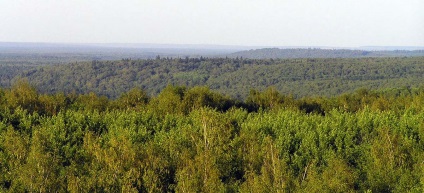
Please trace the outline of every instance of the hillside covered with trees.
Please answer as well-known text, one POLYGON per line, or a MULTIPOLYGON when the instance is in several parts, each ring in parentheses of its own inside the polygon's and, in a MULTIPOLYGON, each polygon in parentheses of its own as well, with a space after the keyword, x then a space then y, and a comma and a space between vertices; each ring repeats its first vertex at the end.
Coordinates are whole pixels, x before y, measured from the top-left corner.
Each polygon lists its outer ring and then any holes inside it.
POLYGON ((424 192, 424 84, 424 57, 297 58, 287 59, 249 59, 240 57, 214 58, 196 57, 170 58, 157 56, 151 59, 92 60, 88 62, 83 60, 69 61, 65 58, 35 55, 39 59, 32 60, 8 55, 1 58, 0 87, 0 192, 296 192, 424 192))
POLYGON ((352 93, 330 98, 325 97, 297 99, 280 93, 270 87, 263 92, 252 90, 245 101, 238 101, 212 91, 206 87, 192 87, 168 86, 155 97, 149 97, 144 90, 134 88, 113 100, 93 94, 40 94, 26 82, 20 81, 10 89, 0 89, 0 192, 23 192, 329 192, 424 192, 424 88, 391 89, 378 92, 364 89, 352 93))
POLYGON ((386 50, 374 51, 343 49, 328 49, 310 48, 308 49, 300 48, 284 49, 274 48, 265 48, 261 49, 255 49, 237 52, 227 55, 229 57, 234 58, 238 57, 254 59, 267 59, 274 58, 272 59, 283 58, 353 58, 376 57, 399 57, 420 56, 424 56, 424 50, 411 50, 413 51, 405 50, 398 50, 390 51, 386 50))
POLYGON ((43 66, 26 71, 18 76, 13 80, 6 76, 6 80, 10 83, 22 78, 26 79, 42 93, 72 92, 81 93, 93 92, 99 95, 115 98, 135 87, 143 88, 150 95, 156 95, 168 85, 195 86, 207 86, 213 90, 230 97, 245 100, 251 89, 263 90, 270 86, 274 86, 276 90, 287 95, 292 95, 296 98, 307 96, 336 96, 345 92, 353 92, 359 88, 378 89, 409 87, 418 87, 423 84, 424 76, 424 57, 364 58, 324 58, 302 59, 259 59, 225 58, 163 58, 159 57, 155 59, 138 60, 126 59, 115 61, 102 61, 94 60, 90 62, 75 62, 64 65, 43 66))

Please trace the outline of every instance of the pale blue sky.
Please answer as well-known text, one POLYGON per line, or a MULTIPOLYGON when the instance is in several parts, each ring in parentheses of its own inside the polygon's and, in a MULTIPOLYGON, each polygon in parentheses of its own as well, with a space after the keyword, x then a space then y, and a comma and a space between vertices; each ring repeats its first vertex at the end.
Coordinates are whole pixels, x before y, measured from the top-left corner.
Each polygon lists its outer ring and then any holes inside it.
POLYGON ((367 46, 424 46, 424 0, 212 0, 137 0, 0 0, 0 41, 15 42, 50 42, 73 43, 149 43, 172 44, 209 44, 263 46, 339 46, 344 47, 367 46))

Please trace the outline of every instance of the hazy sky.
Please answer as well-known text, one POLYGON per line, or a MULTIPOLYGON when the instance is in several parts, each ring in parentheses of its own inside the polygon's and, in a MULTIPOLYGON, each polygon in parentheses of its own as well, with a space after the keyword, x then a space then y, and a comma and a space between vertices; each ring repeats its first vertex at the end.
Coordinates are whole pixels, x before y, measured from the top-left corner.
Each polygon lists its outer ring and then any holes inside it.
POLYGON ((162 0, 0 0, 0 41, 15 42, 52 42, 93 43, 150 43, 173 44, 205 44, 269 46, 424 46, 424 0, 170 0, 166 1, 162 0))

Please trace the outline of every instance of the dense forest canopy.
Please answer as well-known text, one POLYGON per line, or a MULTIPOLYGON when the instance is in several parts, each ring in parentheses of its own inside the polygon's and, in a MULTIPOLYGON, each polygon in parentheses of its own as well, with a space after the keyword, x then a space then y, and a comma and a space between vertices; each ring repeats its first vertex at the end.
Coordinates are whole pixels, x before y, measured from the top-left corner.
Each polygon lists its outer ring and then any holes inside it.
POLYGON ((143 89, 134 88, 113 100, 93 94, 40 94, 28 82, 19 81, 9 89, 0 89, 0 191, 21 192, 325 192, 424 192, 424 186, 424 88, 391 89, 377 92, 365 89, 335 97, 312 97, 297 99, 280 93, 271 87, 262 92, 252 89, 245 101, 234 100, 204 87, 194 87, 168 86, 155 97, 149 97, 143 89))
POLYGON ((233 53, 237 49, 242 50, 248 47, 211 46, 179 48, 174 45, 160 45, 156 48, 148 48, 144 45, 112 45, 44 44, 0 43, 0 86, 9 88, 17 79, 26 78, 43 93, 68 92, 87 93, 92 92, 114 98, 134 87, 145 88, 150 95, 156 95, 167 85, 206 86, 229 96, 241 99, 245 99, 248 94, 248 90, 252 88, 262 90, 271 85, 276 87, 280 92, 298 97, 315 95, 326 96, 335 96, 344 92, 351 92, 359 88, 382 89, 392 87, 397 88, 405 86, 419 86, 421 82, 423 56, 423 50, 404 51, 400 50, 385 51, 334 49, 281 49, 273 48, 252 50, 233 53), (250 58, 265 58, 263 59, 248 59, 250 58))
POLYGON ((41 53, 30 55, 0 53, 0 192, 267 192, 424 192, 424 57, 383 57, 327 58, 313 57, 269 59, 249 59, 245 57, 170 57, 156 56, 149 59, 124 58, 111 60, 64 54, 48 55, 41 53))
MULTIPOLYGON (((83 93, 92 92, 112 98, 116 98, 122 93, 134 87, 139 87, 145 89, 149 95, 156 95, 168 85, 197 86, 206 86, 222 94, 244 100, 248 95, 251 88, 262 90, 272 85, 280 92, 284 94, 290 94, 297 98, 307 96, 335 96, 345 92, 352 92, 359 88, 378 89, 409 87, 418 87, 423 84, 424 76, 424 57, 364 58, 320 58, 286 59, 255 59, 233 58, 164 58, 159 56, 154 59, 144 59, 140 60, 126 59, 115 61, 103 61, 95 60, 88 62, 76 62, 64 65, 45 66, 32 69, 20 74, 16 79, 26 78, 42 93, 70 92, 83 93)), ((10 73, 4 72, 2 80, 11 83, 10 78, 10 73)))

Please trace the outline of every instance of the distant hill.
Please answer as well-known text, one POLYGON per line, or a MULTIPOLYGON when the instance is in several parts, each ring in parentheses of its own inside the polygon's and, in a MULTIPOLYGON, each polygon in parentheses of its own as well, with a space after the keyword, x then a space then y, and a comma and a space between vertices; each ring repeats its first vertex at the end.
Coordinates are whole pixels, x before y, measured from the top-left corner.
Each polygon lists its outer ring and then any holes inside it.
MULTIPOLYGON (((96 61, 37 67, 23 73, 19 76, 26 79, 43 93, 70 92, 85 93, 92 92, 114 98, 134 87, 144 88, 150 94, 155 95, 168 85, 189 86, 207 86, 214 90, 234 98, 243 99, 247 97, 250 89, 257 89, 262 90, 270 86, 274 87, 283 94, 292 94, 296 97, 313 96, 333 96, 346 92, 351 92, 359 88, 379 89, 409 87, 418 87, 423 85, 424 75, 424 57, 398 57, 348 58, 280 59, 258 59, 206 58, 179 58, 175 59, 165 58, 142 60, 134 60, 126 59, 114 61, 96 61)), ((15 71, 6 74, 11 74, 20 69, 10 69, 15 71)))
POLYGON ((46 93, 63 92, 74 92, 83 93, 92 92, 114 98, 134 87, 141 87, 154 96, 169 84, 174 85, 194 86, 203 85, 208 86, 212 89, 239 99, 244 98, 249 94, 249 89, 253 88, 262 90, 269 86, 273 86, 284 94, 292 94, 297 97, 316 95, 325 96, 330 96, 352 91, 362 87, 378 89, 409 86, 414 87, 422 85, 424 78, 424 50, 406 51, 399 50, 391 51, 376 51, 341 49, 275 48, 258 49, 246 51, 232 50, 241 48, 220 46, 172 45, 158 45, 154 48, 145 48, 153 45, 142 45, 134 44, 128 45, 114 44, 96 45, 86 44, 82 45, 27 43, 0 43, 0 87, 10 87, 18 77, 27 79, 42 92, 46 93))
POLYGON ((163 57, 182 58, 188 57, 193 58, 202 56, 205 57, 226 57, 235 58, 239 57, 255 59, 278 58, 347 58, 370 57, 392 57, 415 56, 424 56, 424 47, 402 46, 374 46, 352 47, 326 47, 322 46, 312 47, 304 47, 300 46, 288 47, 278 47, 270 48, 266 46, 246 46, 224 45, 179 44, 147 44, 103 43, 54 43, 20 42, 0 42, 0 66, 2 60, 17 56, 28 61, 34 61, 41 57, 45 62, 44 58, 60 58, 55 60, 49 60, 48 63, 64 63, 77 61, 104 60, 118 60, 123 58, 144 59, 153 59, 157 56, 163 57))
POLYGON ((424 56, 424 50, 417 50, 409 51, 405 50, 383 51, 369 51, 361 50, 339 49, 321 49, 317 48, 311 49, 290 49, 268 48, 264 48, 262 49, 257 49, 237 52, 227 55, 227 57, 234 58, 240 57, 238 58, 263 59, 267 59, 274 58, 272 59, 281 58, 351 58, 374 57, 392 57, 415 56, 424 56))

